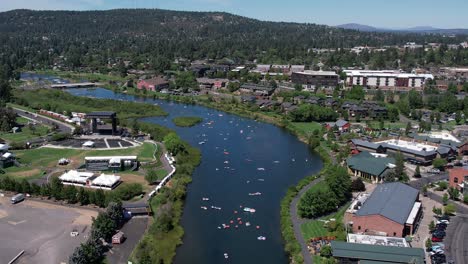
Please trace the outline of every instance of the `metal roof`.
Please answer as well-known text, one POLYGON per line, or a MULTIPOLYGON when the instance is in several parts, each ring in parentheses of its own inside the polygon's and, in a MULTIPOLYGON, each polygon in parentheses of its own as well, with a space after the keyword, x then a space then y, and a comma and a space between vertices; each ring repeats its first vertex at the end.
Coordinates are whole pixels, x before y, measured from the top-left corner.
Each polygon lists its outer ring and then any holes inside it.
POLYGON ((352 169, 367 173, 374 176, 381 177, 383 176, 388 167, 388 164, 395 164, 395 159, 391 158, 383 157, 375 157, 368 152, 364 151, 360 153, 352 156, 347 159, 347 165, 352 169))
POLYGON ((116 113, 112 111, 98 111, 96 112, 92 112, 85 115, 88 117, 112 117, 116 115, 116 113))
POLYGON ((331 245, 334 257, 345 258, 351 258, 367 261, 364 263, 383 263, 387 262, 394 263, 415 263, 420 264, 424 263, 425 257, 424 249, 419 248, 413 248, 399 247, 375 245, 370 245, 353 243, 349 243, 338 241, 332 241, 331 245))
POLYGON ((414 204, 417 199, 419 192, 418 190, 400 182, 394 182, 390 183, 379 184, 371 195, 356 213, 357 216, 377 215, 381 215, 400 224, 404 225, 410 214, 414 204))

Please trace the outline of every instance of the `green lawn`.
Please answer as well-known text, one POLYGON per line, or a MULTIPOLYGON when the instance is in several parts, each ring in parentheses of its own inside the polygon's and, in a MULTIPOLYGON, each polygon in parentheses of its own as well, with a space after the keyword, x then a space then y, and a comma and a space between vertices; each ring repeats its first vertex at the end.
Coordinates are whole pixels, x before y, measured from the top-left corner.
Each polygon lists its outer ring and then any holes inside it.
MULTIPOLYGON (((394 123, 387 121, 385 122, 384 123, 384 127, 388 129, 393 129, 406 128, 407 123, 398 122, 394 122, 394 123)), ((375 129, 379 129, 380 127, 380 122, 378 121, 371 121, 370 124, 371 127, 375 129)), ((365 122, 361 122, 361 124, 365 125, 365 122)))
POLYGON ((20 117, 15 121, 20 125, 24 125, 21 132, 16 133, 4 132, 0 132, 0 138, 10 143, 21 142, 25 142, 32 139, 47 135, 49 132, 49 128, 45 126, 37 124, 33 127, 32 131, 29 126, 27 124, 30 120, 20 117))
POLYGON ((164 169, 159 169, 155 171, 157 172, 156 173, 157 175, 159 180, 161 180, 165 177, 167 176, 168 172, 164 169))
POLYGON ((124 156, 137 155, 140 161, 152 161, 155 148, 153 144, 144 142, 142 146, 125 149, 105 150, 93 150, 71 149, 40 148, 28 150, 13 151, 16 155, 19 161, 24 166, 20 167, 12 167, 4 169, 7 175, 14 177, 20 177, 31 178, 40 176, 42 172, 48 169, 52 169, 56 167, 57 163, 60 158, 66 158, 77 161, 77 163, 84 164, 84 157, 89 156, 107 156, 120 155, 124 156))
POLYGON ((306 241, 310 239, 310 238, 330 235, 328 231, 324 226, 324 222, 319 220, 327 220, 333 218, 335 218, 337 222, 342 222, 343 220, 344 214, 349 205, 349 203, 341 207, 341 209, 337 212, 331 215, 320 218, 320 219, 307 222, 301 225, 301 229, 302 233, 303 236, 306 241))
POLYGON ((295 131, 296 131, 302 135, 309 137, 314 132, 312 131, 317 130, 321 131, 322 127, 323 126, 319 123, 315 122, 292 122, 291 124, 295 131))

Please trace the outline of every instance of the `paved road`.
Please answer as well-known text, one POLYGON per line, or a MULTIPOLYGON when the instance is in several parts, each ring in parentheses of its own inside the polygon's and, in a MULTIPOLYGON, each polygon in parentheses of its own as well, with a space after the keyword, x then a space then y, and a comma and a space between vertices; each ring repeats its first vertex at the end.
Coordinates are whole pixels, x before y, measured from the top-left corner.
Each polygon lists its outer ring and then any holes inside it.
MULTIPOLYGON (((448 260, 453 260, 457 263, 468 263, 468 208, 462 205, 456 204, 457 212, 457 216, 451 218, 450 223, 447 229, 447 234, 444 240, 446 248, 446 254, 448 260)), ((424 185, 428 183, 447 179, 449 174, 445 173, 443 174, 422 178, 420 179, 409 183, 410 186, 420 189, 424 185)), ((442 196, 435 193, 429 191, 427 195, 430 199, 434 200, 442 204, 442 196)))
POLYGON ((47 117, 33 113, 17 108, 12 108, 14 112, 20 116, 30 119, 34 120, 38 123, 49 125, 56 124, 59 132, 67 133, 71 133, 70 134, 74 131, 74 127, 72 125, 47 117))
POLYGON ((313 263, 310 252, 308 251, 307 244, 302 235, 301 229, 301 225, 305 222, 305 219, 299 218, 298 213, 297 206, 299 201, 303 194, 309 190, 310 188, 323 180, 322 177, 313 181, 300 190, 296 196, 292 201, 290 205, 290 214, 292 218, 293 227, 296 239, 301 246, 301 251, 304 259, 304 263, 309 264, 313 263))
POLYGON ((448 256, 448 260, 453 260, 457 263, 468 263, 468 215, 464 214, 460 214, 455 217, 452 217, 449 225, 447 229, 447 238, 451 238, 445 240, 446 252, 448 256))

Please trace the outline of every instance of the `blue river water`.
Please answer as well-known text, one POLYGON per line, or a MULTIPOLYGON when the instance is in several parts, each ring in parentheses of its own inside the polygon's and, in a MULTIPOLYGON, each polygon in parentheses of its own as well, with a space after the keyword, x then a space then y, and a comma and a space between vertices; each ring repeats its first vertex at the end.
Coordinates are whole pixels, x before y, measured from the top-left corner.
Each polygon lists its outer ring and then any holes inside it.
POLYGON ((302 178, 318 171, 322 168, 322 163, 318 155, 309 151, 308 147, 288 132, 271 124, 264 123, 204 107, 139 97, 118 93, 101 88, 94 89, 67 89, 72 95, 131 101, 159 105, 170 115, 166 117, 145 117, 142 121, 164 125, 176 131, 184 140, 201 149, 203 162, 194 171, 192 183, 188 187, 188 191, 182 219, 182 223, 185 233, 182 245, 178 248, 174 262, 178 264, 195 263, 211 264, 220 263, 289 263, 284 251, 280 228, 280 202, 289 186, 295 185, 302 178), (203 122, 193 127, 185 128, 175 126, 170 119, 178 116, 197 116, 203 118, 203 122), (255 213, 243 212, 242 207, 255 208, 255 213), (265 241, 257 240, 259 236, 267 237, 265 241), (230 225, 229 229, 223 229, 222 224, 230 225), (248 194, 257 192, 262 194, 253 196, 248 194), (211 206, 220 207, 222 210, 212 209, 211 206), (229 259, 225 258, 224 253, 228 253, 229 259), (248 221, 251 226, 245 226, 248 221), (209 197, 209 201, 202 200, 209 197))

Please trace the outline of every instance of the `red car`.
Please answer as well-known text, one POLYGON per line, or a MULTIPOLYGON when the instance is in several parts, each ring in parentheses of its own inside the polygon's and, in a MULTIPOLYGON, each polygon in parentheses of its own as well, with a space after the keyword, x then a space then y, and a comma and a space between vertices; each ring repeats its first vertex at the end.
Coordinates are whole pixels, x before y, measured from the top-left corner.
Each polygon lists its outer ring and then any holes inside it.
POLYGON ((432 240, 431 238, 432 242, 442 242, 443 240, 444 239, 439 237, 433 236, 432 235, 432 240))

